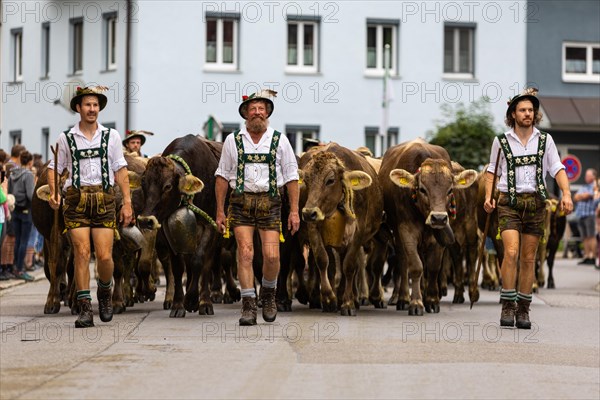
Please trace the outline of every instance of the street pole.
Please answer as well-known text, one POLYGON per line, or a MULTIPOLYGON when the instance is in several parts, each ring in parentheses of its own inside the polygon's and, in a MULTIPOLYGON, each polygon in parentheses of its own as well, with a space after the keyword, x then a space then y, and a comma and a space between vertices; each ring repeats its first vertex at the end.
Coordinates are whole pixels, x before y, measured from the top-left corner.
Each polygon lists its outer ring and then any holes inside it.
POLYGON ((382 121, 378 143, 376 143, 375 155, 378 157, 383 155, 384 149, 385 139, 387 135, 389 120, 389 74, 390 52, 390 45, 386 44, 384 48, 384 74, 383 85, 384 89, 383 94, 383 100, 382 121))

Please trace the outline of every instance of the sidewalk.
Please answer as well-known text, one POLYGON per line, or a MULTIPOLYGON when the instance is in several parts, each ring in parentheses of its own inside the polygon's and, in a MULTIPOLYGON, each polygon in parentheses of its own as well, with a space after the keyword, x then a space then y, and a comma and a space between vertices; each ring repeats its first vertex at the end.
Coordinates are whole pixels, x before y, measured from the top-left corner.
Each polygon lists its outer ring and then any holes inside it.
MULTIPOLYGON (((2 292, 13 287, 21 285, 28 283, 27 281, 20 279, 12 279, 4 281, 0 281, 0 295, 2 295, 2 292)), ((44 279, 46 279, 43 266, 37 268, 33 271, 27 271, 28 274, 34 277, 34 281, 29 283, 32 283, 44 279)))

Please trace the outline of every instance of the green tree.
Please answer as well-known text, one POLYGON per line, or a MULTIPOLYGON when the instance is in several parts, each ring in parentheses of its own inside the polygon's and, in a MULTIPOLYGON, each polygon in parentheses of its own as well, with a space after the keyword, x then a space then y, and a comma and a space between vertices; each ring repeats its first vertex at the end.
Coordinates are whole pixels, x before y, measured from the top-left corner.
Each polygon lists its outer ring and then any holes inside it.
POLYGON ((489 110, 489 101, 485 97, 466 106, 460 103, 453 107, 447 103, 441 106, 443 118, 436 126, 436 131, 427 131, 427 138, 431 144, 439 145, 447 150, 452 160, 461 164, 464 168, 480 170, 489 161, 490 149, 494 138, 498 133, 493 124, 493 116, 489 110))

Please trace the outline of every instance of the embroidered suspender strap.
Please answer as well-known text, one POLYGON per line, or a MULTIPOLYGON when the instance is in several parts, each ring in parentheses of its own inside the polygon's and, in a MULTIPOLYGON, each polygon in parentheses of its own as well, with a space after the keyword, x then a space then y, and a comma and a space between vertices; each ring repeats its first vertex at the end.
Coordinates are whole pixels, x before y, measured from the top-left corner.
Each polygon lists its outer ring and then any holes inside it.
POLYGON ((260 153, 246 154, 243 145, 243 138, 241 133, 238 129, 234 134, 237 152, 237 163, 236 182, 235 193, 239 194, 243 194, 244 190, 245 170, 245 163, 264 163, 268 164, 269 172, 269 195, 273 197, 277 196, 278 192, 277 187, 276 162, 276 155, 281 133, 277 131, 274 132, 271 142, 269 153, 260 153))
POLYGON ((276 162, 276 158, 277 150, 281 133, 275 130, 274 132, 269 153, 269 195, 272 197, 276 197, 278 194, 277 185, 276 162))
POLYGON ((536 165, 536 191, 541 195, 544 200, 547 198, 547 193, 543 178, 543 157, 545 152, 546 140, 547 136, 545 132, 541 132, 538 144, 538 150, 536 154, 520 156, 514 156, 511 149, 505 134, 499 135, 499 142, 507 162, 507 178, 509 201, 509 205, 513 208, 517 203, 516 194, 516 167, 532 165, 536 165))
MULTIPOLYGON (((185 204, 184 205, 193 212, 199 215, 205 219, 213 228, 217 229, 216 222, 204 211, 192 203, 194 195, 182 195, 181 205, 185 204)), ((177 162, 183 167, 186 172, 186 175, 193 175, 189 166, 183 158, 177 155, 171 154, 165 157, 173 160, 177 162)))
POLYGON ((102 182, 103 190, 106 191, 110 188, 109 165, 108 160, 108 145, 110 134, 110 128, 102 132, 101 141, 101 146, 99 151, 101 160, 102 182))
POLYGON ((102 185, 104 192, 110 188, 109 170, 107 153, 109 136, 110 136, 110 128, 101 132, 101 144, 99 148, 94 148, 83 150, 78 150, 73 134, 69 131, 64 132, 66 136, 72 159, 72 186, 78 189, 81 187, 80 181, 80 161, 83 159, 100 158, 102 181, 102 185))
POLYGON ((544 200, 548 199, 548 195, 546 187, 544 183, 543 166, 543 161, 545 153, 547 138, 547 134, 544 132, 540 132, 540 136, 538 144, 537 160, 536 171, 536 179, 538 191, 544 200))

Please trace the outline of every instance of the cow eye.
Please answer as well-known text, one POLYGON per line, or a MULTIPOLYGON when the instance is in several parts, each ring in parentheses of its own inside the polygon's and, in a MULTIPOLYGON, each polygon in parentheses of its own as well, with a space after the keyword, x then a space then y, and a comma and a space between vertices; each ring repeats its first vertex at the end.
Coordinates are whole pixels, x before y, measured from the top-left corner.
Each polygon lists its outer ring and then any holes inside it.
POLYGON ((329 186, 333 185, 335 181, 335 179, 334 178, 330 178, 326 180, 326 185, 329 186))
POLYGON ((163 191, 166 192, 171 190, 172 186, 170 183, 168 183, 163 186, 163 191))
POLYGON ((426 192, 425 188, 421 187, 420 186, 419 190, 421 193, 426 194, 427 194, 427 190, 426 192))
POLYGON ((452 193, 452 189, 449 189, 447 193, 447 194, 449 197, 452 193))

